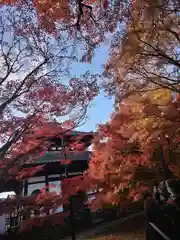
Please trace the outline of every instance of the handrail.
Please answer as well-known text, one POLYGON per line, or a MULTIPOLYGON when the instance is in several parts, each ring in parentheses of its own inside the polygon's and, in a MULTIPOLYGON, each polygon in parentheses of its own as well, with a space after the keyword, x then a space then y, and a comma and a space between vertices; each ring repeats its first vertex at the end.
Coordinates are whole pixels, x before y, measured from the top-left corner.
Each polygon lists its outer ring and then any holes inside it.
POLYGON ((171 239, 158 228, 154 223, 150 222, 149 221, 150 226, 162 237, 165 239, 163 240, 173 240, 171 239))

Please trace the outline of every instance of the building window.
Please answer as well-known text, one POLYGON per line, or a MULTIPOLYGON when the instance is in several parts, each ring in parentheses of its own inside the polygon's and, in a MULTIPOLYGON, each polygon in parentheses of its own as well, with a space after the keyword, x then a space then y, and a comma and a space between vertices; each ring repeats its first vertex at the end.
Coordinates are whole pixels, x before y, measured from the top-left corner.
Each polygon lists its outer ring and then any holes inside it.
POLYGON ((27 194, 28 196, 32 195, 32 194, 35 190, 39 190, 39 191, 43 188, 44 188, 46 184, 45 185, 45 181, 44 183, 35 183, 28 185, 28 189, 27 194))
POLYGON ((41 190, 37 189, 33 191, 32 190, 31 196, 35 196, 39 194, 41 192, 39 191, 41 190))

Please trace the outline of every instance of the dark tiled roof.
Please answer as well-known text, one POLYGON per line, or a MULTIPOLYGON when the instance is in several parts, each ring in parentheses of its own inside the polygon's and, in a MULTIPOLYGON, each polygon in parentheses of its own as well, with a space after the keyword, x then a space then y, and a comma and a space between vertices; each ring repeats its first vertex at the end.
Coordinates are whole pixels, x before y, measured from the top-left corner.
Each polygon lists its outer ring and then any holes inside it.
MULTIPOLYGON (((35 163, 36 164, 43 164, 56 162, 60 162, 60 160, 64 160, 64 157, 62 152, 56 151, 50 151, 52 152, 47 152, 44 156, 40 157, 35 163)), ((90 161, 91 153, 90 151, 85 151, 83 152, 70 152, 66 154, 66 159, 73 161, 84 160, 88 161, 89 159, 90 161)))

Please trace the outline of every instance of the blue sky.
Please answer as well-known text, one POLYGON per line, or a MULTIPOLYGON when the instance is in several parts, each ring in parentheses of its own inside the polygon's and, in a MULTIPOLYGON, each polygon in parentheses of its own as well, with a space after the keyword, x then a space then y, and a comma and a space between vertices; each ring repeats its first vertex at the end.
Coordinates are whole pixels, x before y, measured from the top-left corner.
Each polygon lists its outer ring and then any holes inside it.
MULTIPOLYGON (((78 128, 78 130, 83 131, 93 131, 97 128, 96 127, 97 124, 106 122, 108 120, 113 109, 113 104, 114 102, 112 98, 111 99, 106 97, 104 93, 102 92, 92 103, 90 109, 89 107, 88 115, 88 119, 84 125, 78 128)), ((101 73, 103 70, 103 65, 106 61, 108 58, 108 47, 107 45, 103 45, 97 50, 91 64, 81 63, 73 63, 72 67, 72 71, 73 75, 77 76, 84 73, 84 72, 89 71, 93 73, 101 73)))

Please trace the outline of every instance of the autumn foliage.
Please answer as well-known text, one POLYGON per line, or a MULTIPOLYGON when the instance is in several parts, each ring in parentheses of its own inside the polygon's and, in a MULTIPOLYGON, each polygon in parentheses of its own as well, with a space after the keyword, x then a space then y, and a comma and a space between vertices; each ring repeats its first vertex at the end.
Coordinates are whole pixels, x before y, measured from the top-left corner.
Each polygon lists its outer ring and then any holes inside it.
POLYGON ((110 122, 100 127, 99 131, 100 135, 99 139, 95 143, 94 156, 90 164, 89 173, 93 179, 99 180, 99 185, 104 187, 100 194, 102 199, 110 199, 118 204, 123 204, 124 200, 141 198, 145 190, 151 186, 154 180, 160 181, 164 178, 179 177, 179 107, 179 46, 180 42, 179 35, 179 17, 178 10, 180 6, 178 1, 143 1, 133 1, 130 7, 126 5, 126 15, 124 15, 124 25, 116 33, 113 38, 110 53, 110 57, 108 61, 105 65, 104 78, 105 78, 104 85, 109 95, 115 95, 116 100, 115 112, 110 122))
POLYGON ((123 27, 115 35, 112 42, 112 46, 110 50, 110 58, 106 64, 105 69, 105 75, 109 81, 105 84, 109 92, 117 93, 116 86, 118 89, 118 93, 119 97, 123 95, 141 90, 141 88, 149 85, 149 81, 153 83, 176 92, 179 92, 179 48, 180 44, 179 31, 179 10, 180 6, 179 1, 153 1, 145 0, 141 1, 137 0, 132 2, 131 8, 127 7, 126 16, 123 27))
POLYGON ((180 6, 178 1, 146 1, 132 1, 130 6, 126 5, 126 9, 121 16, 123 19, 123 23, 116 32, 113 37, 110 52, 110 57, 108 61, 105 65, 104 79, 103 83, 109 95, 115 95, 115 111, 111 119, 107 124, 100 126, 99 131, 99 138, 95 140, 93 157, 88 170, 89 175, 93 180, 97 180, 97 185, 101 190, 96 202, 100 207, 102 203, 107 204, 111 202, 122 205, 129 200, 142 198, 144 192, 152 186, 154 179, 159 181, 164 178, 179 177, 179 162, 178 160, 179 152, 179 48, 180 41, 179 36, 179 17, 178 10, 180 6))
MULTIPOLYGON (((48 139, 58 135, 62 135, 79 124, 85 115, 88 104, 98 93, 98 87, 96 81, 99 76, 93 76, 87 73, 79 78, 72 78, 64 82, 65 77, 69 77, 69 63, 75 59, 91 63, 95 48, 99 46, 111 32, 111 40, 110 58, 106 64, 103 79, 103 83, 109 95, 115 95, 116 105, 110 121, 98 127, 98 133, 94 140, 93 149, 93 155, 88 169, 83 176, 64 180, 62 184, 63 193, 59 195, 43 190, 30 206, 38 210, 42 204, 45 212, 51 209, 53 213, 57 207, 67 202, 70 196, 90 189, 96 191, 96 199, 89 203, 92 208, 96 209, 106 205, 125 205, 142 198, 145 192, 151 190, 154 180, 160 180, 171 177, 180 177, 179 164, 179 73, 179 25, 179 1, 154 1, 150 0, 122 1, 55 1, 15 1, 1 1, 0 23, 1 29, 0 55, 2 62, 0 81, 0 119, 1 123, 0 136, 2 143, 0 150, 1 178, 9 177, 21 179, 31 176, 41 168, 26 169, 22 167, 25 162, 33 162, 48 149, 50 143, 48 139), (57 117, 68 116, 68 121, 58 123, 57 117), (12 41, 7 41, 5 35, 11 36, 12 41), (83 45, 83 51, 77 52, 83 45)), ((77 143, 73 148, 80 150, 82 146, 77 143)), ((35 224, 39 225, 39 220, 35 219, 35 224)))
POLYGON ((179 100, 177 95, 175 98, 170 90, 159 88, 160 89, 146 91, 145 93, 136 93, 120 101, 118 106, 116 112, 108 123, 99 127, 98 136, 94 141, 93 156, 91 160, 87 174, 90 180, 99 191, 96 198, 93 202, 94 207, 98 208, 104 205, 114 204, 123 206, 133 201, 143 198, 144 193, 151 190, 151 186, 153 185, 155 180, 159 181, 165 178, 170 178, 174 176, 179 177, 179 118, 179 100))
POLYGON ((124 5, 124 1, 118 0, 114 1, 108 0, 99 0, 101 1, 93 0, 75 0, 71 1, 67 0, 48 0, 44 1, 30 0, 26 1, 22 0, 16 0, 12 1, 4 0, 1 3, 2 8, 12 6, 25 11, 26 19, 28 23, 36 21, 40 28, 44 30, 57 38, 63 38, 64 36, 68 36, 68 40, 73 42, 76 46, 79 54, 79 60, 85 61, 90 63, 92 58, 94 54, 94 49, 100 45, 106 38, 106 33, 113 33, 116 29, 119 23, 122 22, 122 17, 125 13, 127 6, 127 1, 124 5), (82 51, 81 53, 82 45, 87 57, 82 58, 82 51))
POLYGON ((92 99, 98 94, 98 87, 96 81, 96 76, 93 77, 90 73, 86 73, 79 78, 69 78, 69 71, 68 67, 75 58, 68 49, 71 49, 72 45, 63 39, 56 39, 46 33, 36 24, 28 23, 24 14, 24 10, 11 8, 0 8, 0 56, 1 60, 0 83, 0 125, 0 138, 1 142, 0 151, 0 161, 1 171, 0 176, 2 181, 9 178, 14 178, 21 179, 35 174, 42 167, 37 167, 34 169, 23 169, 24 164, 36 161, 38 157, 46 152, 50 144, 49 139, 56 136, 61 136, 81 124, 86 115, 87 108, 92 99), (62 121, 60 117, 64 117, 67 119, 62 121))

